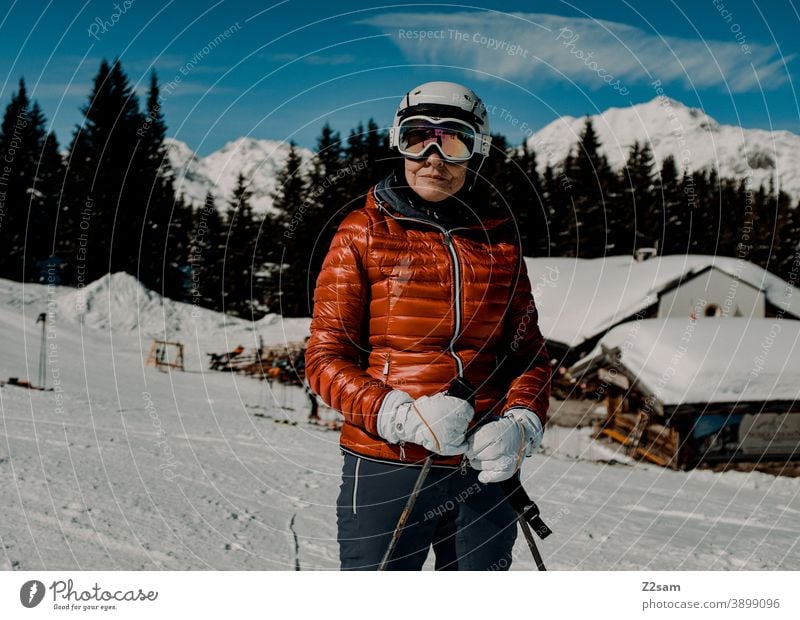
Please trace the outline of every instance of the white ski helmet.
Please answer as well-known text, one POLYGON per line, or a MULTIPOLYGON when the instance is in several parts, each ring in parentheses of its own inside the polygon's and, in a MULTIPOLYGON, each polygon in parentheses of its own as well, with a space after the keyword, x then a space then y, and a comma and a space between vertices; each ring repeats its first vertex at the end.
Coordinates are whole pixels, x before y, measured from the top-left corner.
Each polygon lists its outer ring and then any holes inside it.
MULTIPOLYGON (((390 147, 396 149, 405 156, 412 156, 403 150, 401 125, 416 119, 427 119, 435 126, 446 126, 449 121, 459 121, 470 127, 472 135, 468 141, 468 151, 455 158, 448 157, 440 142, 436 146, 443 158, 452 161, 470 161, 469 168, 473 175, 472 184, 485 158, 489 155, 491 144, 490 128, 487 110, 480 98, 469 88, 453 82, 434 81, 423 84, 412 89, 404 95, 396 111, 390 134, 390 147)), ((429 150, 425 147, 422 155, 429 150)))

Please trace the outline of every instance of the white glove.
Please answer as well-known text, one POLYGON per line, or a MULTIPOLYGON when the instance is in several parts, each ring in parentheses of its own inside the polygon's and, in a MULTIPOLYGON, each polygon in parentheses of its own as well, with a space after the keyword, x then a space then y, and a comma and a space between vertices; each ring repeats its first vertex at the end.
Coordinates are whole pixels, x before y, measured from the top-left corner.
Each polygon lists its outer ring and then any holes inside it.
POLYGON ((432 452, 442 455, 455 455, 464 453, 467 447, 465 436, 469 424, 474 414, 473 408, 467 401, 442 393, 431 396, 423 396, 413 401, 407 393, 394 389, 384 400, 378 415, 378 434, 390 443, 411 442, 422 446, 432 452))
POLYGON ((541 421, 534 412, 523 408, 512 408, 501 418, 481 426, 468 440, 468 447, 465 453, 473 469, 479 470, 478 481, 485 483, 499 482, 510 478, 519 468, 524 456, 530 456, 541 444, 543 433, 541 421))

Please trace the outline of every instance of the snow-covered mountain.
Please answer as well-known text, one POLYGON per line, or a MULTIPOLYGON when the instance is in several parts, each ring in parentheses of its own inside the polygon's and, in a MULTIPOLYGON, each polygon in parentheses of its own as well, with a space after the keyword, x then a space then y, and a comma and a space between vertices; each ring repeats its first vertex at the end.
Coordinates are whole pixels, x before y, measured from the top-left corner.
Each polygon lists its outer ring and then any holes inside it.
MULTIPOLYGON (((800 136, 784 130, 771 131, 720 124, 700 109, 691 108, 678 101, 665 97, 658 97, 648 102, 624 108, 610 108, 601 114, 590 116, 604 152, 614 169, 623 167, 634 141, 649 143, 655 155, 657 166, 668 154, 673 156, 680 170, 717 169, 721 177, 741 178, 751 175, 753 188, 763 184, 767 187, 770 179, 775 178, 775 186, 800 199, 800 136)), ((548 164, 555 165, 561 162, 576 145, 584 126, 586 117, 564 116, 549 124, 529 138, 528 145, 534 149, 541 171, 548 164)))
MULTIPOLYGON (((284 165, 289 151, 288 142, 242 137, 228 143, 221 149, 201 158, 194 153, 185 143, 173 138, 166 138, 166 144, 171 165, 176 174, 176 191, 183 194, 186 199, 196 205, 203 205, 207 191, 211 191, 217 202, 217 206, 222 210, 233 192, 239 172, 243 174, 253 192, 252 205, 256 213, 270 210, 277 175, 284 165)), ((299 148, 302 158, 307 161, 313 154, 307 149, 299 148)))
MULTIPOLYGON (((698 170, 716 168, 723 177, 743 178, 750 175, 755 189, 775 178, 775 186, 800 199, 800 136, 787 131, 771 131, 720 124, 700 109, 691 108, 673 99, 659 97, 649 102, 623 108, 610 108, 601 114, 591 116, 604 152, 615 169, 622 167, 634 142, 649 142, 658 166, 667 155, 672 155, 680 169, 698 170)), ((223 209, 234 188, 239 173, 244 174, 253 192, 253 207, 258 213, 271 209, 276 176, 285 163, 289 148, 287 142, 243 137, 228 143, 221 149, 205 157, 199 157, 183 142, 169 137, 166 142, 171 164, 177 175, 176 189, 195 205, 202 205, 207 191, 214 193, 219 208, 223 209)), ((575 146, 583 129, 586 117, 563 116, 531 136, 527 142, 536 153, 540 171, 548 164, 558 165, 575 146)), ((310 161, 312 151, 300 148, 304 161, 310 161)))

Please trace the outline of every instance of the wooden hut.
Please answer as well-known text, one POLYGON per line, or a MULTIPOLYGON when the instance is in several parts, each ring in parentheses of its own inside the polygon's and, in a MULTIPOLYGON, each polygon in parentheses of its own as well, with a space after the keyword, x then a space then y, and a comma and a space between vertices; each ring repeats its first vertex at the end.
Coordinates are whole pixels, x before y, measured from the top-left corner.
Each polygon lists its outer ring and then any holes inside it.
POLYGON ((605 401, 606 417, 596 428, 597 435, 609 437, 626 445, 630 454, 673 468, 690 468, 700 463, 800 460, 800 322, 779 316, 763 319, 690 317, 636 320, 617 326, 602 337, 593 351, 570 368, 570 372, 584 385, 584 392, 605 401))

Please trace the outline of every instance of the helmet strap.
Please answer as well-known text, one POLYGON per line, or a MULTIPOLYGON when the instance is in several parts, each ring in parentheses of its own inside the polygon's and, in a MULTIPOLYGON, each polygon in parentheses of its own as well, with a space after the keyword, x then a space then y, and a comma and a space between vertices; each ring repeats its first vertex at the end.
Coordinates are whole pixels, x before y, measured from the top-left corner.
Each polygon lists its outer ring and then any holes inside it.
POLYGON ((469 161, 467 173, 467 177, 465 184, 467 187, 468 191, 472 191, 474 188, 477 182, 479 172, 486 158, 481 155, 477 156, 478 160, 477 166, 474 165, 475 156, 469 161))

